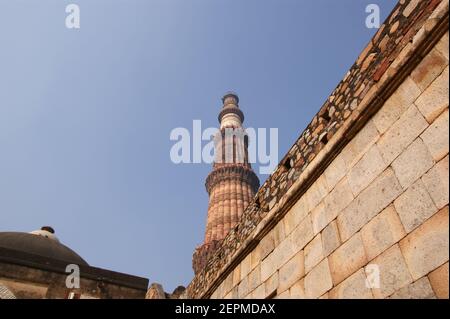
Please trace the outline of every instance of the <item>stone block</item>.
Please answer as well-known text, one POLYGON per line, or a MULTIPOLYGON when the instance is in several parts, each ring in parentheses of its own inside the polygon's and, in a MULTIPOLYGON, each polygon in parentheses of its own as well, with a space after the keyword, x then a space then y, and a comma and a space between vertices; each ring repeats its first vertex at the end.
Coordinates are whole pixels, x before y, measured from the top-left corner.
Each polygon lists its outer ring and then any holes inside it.
POLYGON ((426 55, 413 71, 410 76, 423 92, 438 76, 439 76, 448 64, 447 59, 435 48, 426 55))
POLYGON ((386 164, 390 164, 397 156, 401 154, 408 145, 414 140, 428 127, 428 123, 414 105, 411 105, 401 116, 385 133, 379 140, 377 143, 381 154, 386 164))
POLYGON ((290 288, 290 298, 295 299, 305 299, 306 297, 304 285, 304 279, 302 279, 298 281, 290 288))
POLYGON ((376 179, 354 200, 350 204, 337 218, 337 222, 340 235, 341 241, 345 241, 360 229, 372 218, 380 212, 392 202, 403 191, 392 169, 388 168, 376 179))
POLYGON ((337 285, 367 263, 367 259, 360 233, 357 233, 351 238, 343 244, 334 252, 329 256, 329 263, 333 284, 337 285))
POLYGON ((427 277, 422 277, 422 278, 400 289, 390 296, 391 299, 435 299, 436 297, 431 286, 429 281, 427 277))
MULTIPOLYGON (((399 289, 404 287, 413 281, 401 252, 399 246, 396 244, 384 252, 372 261, 369 265, 376 265, 379 269, 379 281, 380 285, 379 288, 373 287, 372 290, 375 298, 385 298, 399 289)), ((366 267, 366 273, 369 277, 368 267, 366 267)))
POLYGON ((305 286, 305 293, 307 298, 317 298, 321 296, 333 287, 329 266, 327 258, 325 259, 320 263, 311 271, 305 276, 304 284, 305 286))
POLYGON ((360 159, 371 147, 379 138, 379 134, 377 129, 373 121, 366 122, 366 124, 346 146, 343 150, 340 155, 347 166, 348 171, 353 165, 357 163, 360 159))
POLYGON ((449 70, 448 66, 437 79, 436 78, 433 82, 422 94, 415 102, 415 104, 426 119, 428 123, 432 123, 449 105, 449 70))
POLYGON ((265 297, 267 297, 271 295, 275 292, 277 291, 279 284, 279 278, 278 271, 277 271, 264 282, 265 290, 265 297))
POLYGON ((247 277, 251 270, 251 254, 249 254, 241 261, 240 268, 240 272, 241 280, 246 277, 247 277))
POLYGON ((412 185, 401 195, 394 201, 394 205, 397 212, 407 233, 409 233, 424 222, 424 221, 430 217, 438 210, 421 180, 418 180, 412 185))
POLYGON ((294 251, 299 251, 303 249, 310 240, 314 237, 311 219, 311 215, 308 215, 297 227, 291 234, 290 238, 293 246, 294 251))
POLYGON ((409 145, 405 151, 401 154, 397 158, 392 164, 392 166, 400 183, 405 190, 426 172, 434 165, 434 161, 426 146, 423 141, 418 137, 414 142, 409 145))
POLYGON ((265 289, 264 285, 260 285, 252 292, 251 297, 253 299, 265 299, 265 289))
POLYGON ((428 277, 432 287, 438 299, 449 299, 449 263, 447 262, 429 274, 428 277))
POLYGON ((353 194, 356 196, 365 188, 380 174, 384 171, 387 166, 382 157, 380 153, 376 144, 371 147, 363 157, 353 167, 349 172, 348 177, 348 183, 351 189, 353 194))
POLYGON ((243 278, 238 286, 238 295, 240 299, 244 298, 250 293, 249 284, 248 284, 249 282, 248 277, 243 278))
POLYGON ((240 273, 240 264, 236 266, 236 267, 233 271, 233 286, 237 286, 240 282, 241 278, 240 273))
POLYGON ((405 259, 412 276, 416 280, 426 275, 448 261, 449 259, 449 223, 448 206, 441 210, 419 227, 411 233, 400 242, 400 246, 405 259))
POLYGON ((440 209, 449 204, 449 156, 447 156, 433 167, 429 172, 422 177, 422 180, 427 190, 436 206, 440 209))
POLYGON ((365 269, 361 269, 356 272, 330 291, 329 296, 330 299, 372 299, 373 297, 371 289, 366 285, 366 276, 364 270, 365 269))
POLYGON ((329 192, 324 175, 321 175, 311 186, 304 195, 307 202, 308 207, 311 208, 316 207, 329 192))
POLYGON ((346 170, 346 165, 341 155, 338 155, 327 168, 324 173, 325 178, 328 186, 330 190, 334 189, 334 188, 339 181, 344 177, 347 171, 346 170))
POLYGON ((305 270, 306 274, 308 272, 324 258, 323 253, 322 241, 321 236, 319 233, 305 248, 304 252, 305 256, 305 270))
POLYGON ((447 63, 449 59, 449 32, 447 31, 446 33, 440 40, 436 45, 436 49, 447 59, 447 63))
POLYGON ((350 187, 347 178, 344 178, 337 184, 335 188, 324 200, 325 207, 328 217, 324 219, 326 221, 325 225, 322 224, 324 227, 340 213, 354 198, 350 187))
POLYGON ((382 133, 386 132, 400 117, 414 101, 418 98, 421 93, 421 91, 414 81, 408 76, 404 81, 384 104, 380 110, 375 114, 373 120, 379 132, 382 133))
POLYGON ((279 281, 278 292, 283 292, 291 287, 296 282, 304 276, 305 272, 304 263, 305 261, 304 257, 304 253, 305 252, 301 251, 280 268, 279 273, 279 281))
POLYGON ((404 237, 406 233, 393 205, 389 206, 379 214, 373 218, 370 222, 363 227, 361 231, 362 240, 367 254, 368 260, 371 260, 404 237))
POLYGON ((323 246, 323 253, 324 257, 326 257, 330 254, 337 248, 338 248, 341 242, 340 240, 339 233, 336 221, 333 221, 323 230, 321 234, 323 246))
POLYGON ((440 160, 446 156, 449 152, 449 113, 448 108, 422 133, 421 137, 436 162, 440 160))
POLYGON ((308 213, 307 203, 306 205, 305 197, 302 197, 297 201, 285 216, 283 219, 285 232, 287 236, 288 235, 296 228, 301 221, 305 218, 308 213))
POLYGON ((261 239, 261 240, 259 244, 258 243, 258 248, 260 252, 260 256, 261 260, 263 260, 272 252, 275 247, 275 245, 273 235, 274 233, 272 229, 264 238, 261 239))
POLYGON ((249 290, 252 291, 256 289, 261 283, 261 271, 260 266, 257 266, 254 270, 253 269, 249 275, 249 290))

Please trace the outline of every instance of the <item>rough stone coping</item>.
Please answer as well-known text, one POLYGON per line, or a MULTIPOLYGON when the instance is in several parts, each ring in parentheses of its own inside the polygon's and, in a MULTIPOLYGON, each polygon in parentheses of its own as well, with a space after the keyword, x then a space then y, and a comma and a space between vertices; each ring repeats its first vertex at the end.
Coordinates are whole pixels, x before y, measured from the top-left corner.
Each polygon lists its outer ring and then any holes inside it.
POLYGON ((412 69, 448 29, 448 0, 400 0, 386 20, 342 80, 304 131, 282 160, 272 175, 267 179, 245 211, 238 225, 225 237, 216 253, 208 262, 204 270, 196 275, 186 290, 190 298, 202 298, 209 297, 219 281, 238 263, 281 218, 293 204, 308 188, 337 154, 363 126, 400 84, 412 69))

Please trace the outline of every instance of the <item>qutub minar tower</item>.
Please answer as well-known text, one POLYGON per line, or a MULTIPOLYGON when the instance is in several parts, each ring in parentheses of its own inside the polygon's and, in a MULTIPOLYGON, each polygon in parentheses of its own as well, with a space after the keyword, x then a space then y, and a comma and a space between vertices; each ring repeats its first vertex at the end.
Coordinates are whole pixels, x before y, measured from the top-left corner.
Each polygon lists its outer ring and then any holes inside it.
POLYGON ((215 138, 215 159, 211 173, 207 176, 205 184, 209 197, 209 202, 204 243, 195 249, 193 260, 193 269, 196 274, 204 267, 208 259, 214 252, 220 242, 236 224, 259 187, 259 180, 252 168, 248 158, 248 139, 243 127, 244 115, 238 106, 239 98, 235 93, 228 93, 222 98, 223 107, 218 117, 220 124, 220 130, 215 138))

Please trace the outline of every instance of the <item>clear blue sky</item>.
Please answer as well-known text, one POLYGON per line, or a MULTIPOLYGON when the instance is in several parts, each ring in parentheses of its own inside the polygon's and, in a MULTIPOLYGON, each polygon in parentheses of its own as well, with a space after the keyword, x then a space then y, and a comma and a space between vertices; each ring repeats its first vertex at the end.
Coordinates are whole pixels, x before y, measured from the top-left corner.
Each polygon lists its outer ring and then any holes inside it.
POLYGON ((206 164, 175 165, 170 161, 169 152, 173 142, 169 140, 169 132, 176 127, 191 128, 193 119, 201 119, 204 126, 216 126, 223 93, 231 89, 239 94, 248 127, 279 128, 279 158, 284 155, 356 59, 376 30, 365 28, 365 5, 375 2, 381 7, 382 22, 396 3, 392 0, 155 0, 44 0, 38 1, 0 0, 0 231, 32 231, 43 225, 52 225, 62 242, 74 249, 92 265, 113 270, 147 277, 152 282, 161 282, 168 292, 180 284, 187 285, 192 278, 191 259, 193 250, 203 239, 208 197, 203 183, 211 167, 206 164), (81 30, 65 29, 65 5, 77 3, 81 10, 81 30))

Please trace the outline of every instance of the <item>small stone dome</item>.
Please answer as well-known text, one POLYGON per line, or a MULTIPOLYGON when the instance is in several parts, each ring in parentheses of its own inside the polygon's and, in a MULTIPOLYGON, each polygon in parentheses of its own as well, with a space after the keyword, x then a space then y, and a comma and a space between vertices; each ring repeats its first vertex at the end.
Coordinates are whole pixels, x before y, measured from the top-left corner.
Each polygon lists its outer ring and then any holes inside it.
POLYGON ((79 265, 89 265, 86 261, 75 252, 68 247, 59 242, 58 238, 56 237, 52 228, 48 226, 44 226, 39 230, 30 233, 18 232, 0 232, 0 247, 45 257, 79 265))

